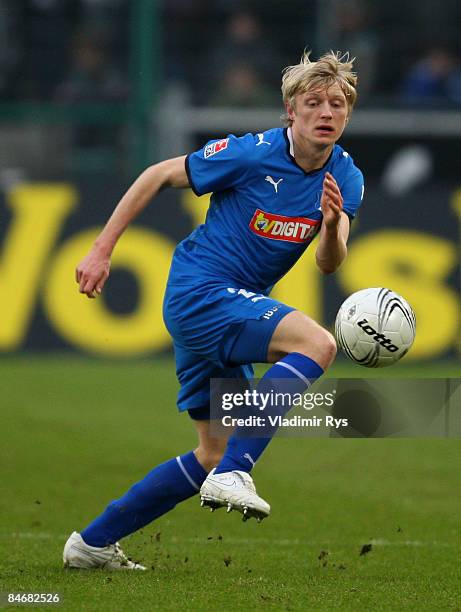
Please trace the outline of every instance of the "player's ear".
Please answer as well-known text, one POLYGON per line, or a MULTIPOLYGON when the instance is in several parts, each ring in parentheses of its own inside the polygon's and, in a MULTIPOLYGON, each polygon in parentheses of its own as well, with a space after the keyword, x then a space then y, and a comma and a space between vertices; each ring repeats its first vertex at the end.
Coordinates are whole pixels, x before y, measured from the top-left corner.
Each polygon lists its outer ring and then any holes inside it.
POLYGON ((286 102, 285 106, 287 115, 290 120, 293 121, 295 116, 295 109, 293 104, 293 106, 289 103, 291 102, 286 102))

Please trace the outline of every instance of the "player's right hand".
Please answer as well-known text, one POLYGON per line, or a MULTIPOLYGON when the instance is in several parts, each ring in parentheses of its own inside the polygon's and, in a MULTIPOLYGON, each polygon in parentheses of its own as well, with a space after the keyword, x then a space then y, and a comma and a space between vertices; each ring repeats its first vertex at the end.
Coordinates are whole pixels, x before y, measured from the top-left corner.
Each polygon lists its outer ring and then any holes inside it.
POLYGON ((87 256, 81 261, 76 270, 76 281, 79 285, 79 290, 81 294, 86 294, 88 298, 95 298, 101 293, 106 281, 109 276, 110 268, 110 257, 101 253, 94 248, 87 256))

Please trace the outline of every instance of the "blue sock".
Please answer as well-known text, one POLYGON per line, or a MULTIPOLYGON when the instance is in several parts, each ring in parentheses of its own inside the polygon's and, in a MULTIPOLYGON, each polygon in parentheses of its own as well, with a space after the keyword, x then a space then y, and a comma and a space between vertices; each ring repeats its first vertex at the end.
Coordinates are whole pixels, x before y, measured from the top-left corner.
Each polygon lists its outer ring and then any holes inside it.
MULTIPOLYGON (((271 429, 269 437, 258 437, 258 427, 237 427, 229 439, 226 451, 214 473, 222 473, 236 470, 250 472, 252 468, 269 443, 277 428, 271 429)), ((295 389, 298 393, 306 390, 308 386, 323 374, 323 369, 314 361, 308 357, 299 353, 290 353, 271 367, 261 380, 257 388, 258 393, 262 390, 267 391, 275 388, 271 380, 278 379, 291 379, 290 387, 291 393, 295 389)))
POLYGON ((106 510, 81 532, 82 539, 90 546, 103 547, 113 543, 144 526, 174 508, 176 504, 196 494, 208 474, 191 452, 163 463, 156 467, 119 499, 113 501, 107 506, 106 510))

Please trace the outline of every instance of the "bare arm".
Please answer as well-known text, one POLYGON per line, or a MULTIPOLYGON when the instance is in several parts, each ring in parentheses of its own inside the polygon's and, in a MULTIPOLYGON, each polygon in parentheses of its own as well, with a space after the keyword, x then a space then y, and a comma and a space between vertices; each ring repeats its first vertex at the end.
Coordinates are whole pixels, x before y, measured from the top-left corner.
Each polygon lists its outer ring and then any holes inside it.
POLYGON ((109 275, 111 254, 118 240, 131 221, 136 218, 158 192, 165 187, 183 188, 190 186, 185 168, 185 156, 175 158, 164 161, 149 167, 134 182, 122 198, 96 240, 90 252, 79 264, 76 271, 76 280, 79 285, 79 291, 88 297, 93 298, 100 293, 109 275))
POLYGON ((325 274, 330 274, 336 271, 347 256, 347 241, 349 234, 350 225, 348 216, 343 211, 343 200, 338 186, 334 178, 330 173, 326 173, 321 200, 321 207, 323 215, 323 221, 320 236, 320 241, 316 253, 316 263, 320 270, 325 274))

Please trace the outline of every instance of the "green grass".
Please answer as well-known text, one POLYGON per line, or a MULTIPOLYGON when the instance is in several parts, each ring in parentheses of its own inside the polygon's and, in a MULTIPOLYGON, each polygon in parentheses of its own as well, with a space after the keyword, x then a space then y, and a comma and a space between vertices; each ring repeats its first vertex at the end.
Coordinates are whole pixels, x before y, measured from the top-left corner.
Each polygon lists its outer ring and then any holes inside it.
MULTIPOLYGON (((1 467, 0 591, 61 592, 64 610, 354 610, 460 610, 461 497, 459 493, 460 451, 459 440, 375 439, 277 439, 254 471, 259 492, 270 501, 273 511, 268 521, 242 523, 238 514, 200 510, 197 498, 189 500, 169 514, 124 541, 125 552, 149 566, 145 573, 69 572, 61 568, 62 547, 71 530, 80 529, 109 502, 158 462, 194 447, 195 435, 188 416, 177 416, 174 406, 177 387, 170 359, 135 362, 100 361, 61 357, 21 357, 0 360, 2 386, 0 463, 1 467), (373 544, 369 553, 359 555, 362 545, 373 544)), ((394 374, 417 376, 461 376, 461 367, 455 363, 433 368, 400 368, 394 374)), ((339 364, 331 375, 351 375, 351 371, 339 364)))

